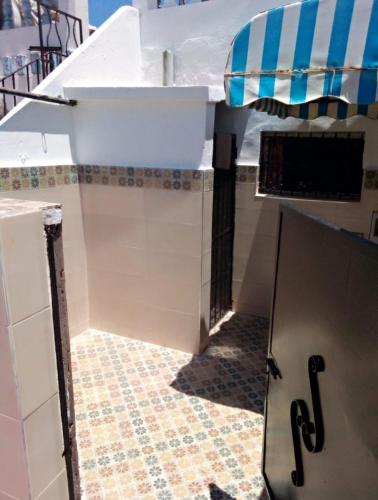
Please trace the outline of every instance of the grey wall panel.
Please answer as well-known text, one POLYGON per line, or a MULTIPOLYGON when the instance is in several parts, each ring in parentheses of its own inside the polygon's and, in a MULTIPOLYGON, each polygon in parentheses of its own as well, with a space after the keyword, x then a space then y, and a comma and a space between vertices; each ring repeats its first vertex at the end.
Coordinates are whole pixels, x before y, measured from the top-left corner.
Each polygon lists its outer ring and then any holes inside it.
POLYGON ((282 206, 276 280, 272 318, 270 350, 282 374, 282 380, 269 377, 264 458, 264 472, 275 499, 328 499, 337 500, 378 498, 378 286, 378 246, 336 228, 331 227, 288 207, 282 206), (325 362, 325 371, 318 375, 324 427, 324 448, 318 453, 308 453, 301 438, 304 479, 304 485, 298 488, 293 485, 290 475, 295 466, 290 416, 291 401, 298 399, 304 400, 309 408, 310 420, 314 420, 308 370, 308 359, 313 355, 321 355, 325 362))

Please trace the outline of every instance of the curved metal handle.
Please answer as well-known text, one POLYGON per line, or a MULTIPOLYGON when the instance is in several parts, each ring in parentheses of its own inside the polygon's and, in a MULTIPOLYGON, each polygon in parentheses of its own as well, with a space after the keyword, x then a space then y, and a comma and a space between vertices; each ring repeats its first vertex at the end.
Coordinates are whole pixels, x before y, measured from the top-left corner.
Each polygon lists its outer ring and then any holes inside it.
POLYGON ((309 358, 308 363, 308 370, 313 410, 314 422, 311 422, 308 407, 305 401, 300 399, 292 401, 290 409, 290 416, 293 444, 295 463, 295 469, 291 473, 291 478, 294 486, 299 487, 304 485, 304 475, 301 445, 301 436, 306 449, 311 453, 317 453, 323 450, 324 444, 324 429, 322 412, 318 380, 318 373, 325 371, 325 365, 323 357, 319 355, 314 355, 309 358))

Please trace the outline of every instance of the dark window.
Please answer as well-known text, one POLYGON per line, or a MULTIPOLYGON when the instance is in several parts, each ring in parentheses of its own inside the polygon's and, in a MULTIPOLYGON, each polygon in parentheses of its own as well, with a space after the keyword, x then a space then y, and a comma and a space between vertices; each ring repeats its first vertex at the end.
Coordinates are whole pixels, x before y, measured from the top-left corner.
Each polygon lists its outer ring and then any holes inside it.
POLYGON ((362 133, 285 133, 263 132, 261 144, 260 162, 259 193, 292 197, 337 200, 360 200, 363 172, 363 161, 364 137, 362 133))

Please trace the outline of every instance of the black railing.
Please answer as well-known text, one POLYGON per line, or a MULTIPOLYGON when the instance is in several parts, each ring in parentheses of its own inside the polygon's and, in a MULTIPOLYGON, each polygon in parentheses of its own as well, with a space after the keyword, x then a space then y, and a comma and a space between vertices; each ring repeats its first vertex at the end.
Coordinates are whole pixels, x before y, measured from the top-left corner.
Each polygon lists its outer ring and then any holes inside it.
MULTIPOLYGON (((42 61, 46 61, 45 56, 53 53, 58 54, 62 57, 67 57, 71 50, 77 48, 83 41, 83 32, 81 19, 77 17, 39 1, 37 1, 37 13, 40 47, 30 47, 31 50, 40 52, 42 61)), ((45 64, 42 64, 42 77, 46 77, 45 64)))
POLYGON ((52 102, 64 104, 71 104, 64 99, 50 97, 38 94, 31 94, 31 90, 40 83, 41 80, 57 67, 65 56, 59 52, 53 52, 51 51, 39 57, 16 69, 17 70, 4 77, 0 78, 0 94, 2 97, 2 110, 0 110, 0 118, 9 112, 17 103, 19 98, 29 97, 29 98, 52 102), (20 86, 20 76, 24 77, 20 86))
MULTIPOLYGON (((194 2, 190 0, 176 0, 176 4, 179 6, 184 5, 188 5, 192 3, 200 3, 198 2, 194 2)), ((157 0, 157 4, 158 8, 160 8, 164 7, 164 3, 168 0, 157 0)), ((204 2, 209 0, 200 0, 200 2, 204 2)))
POLYGON ((47 4, 37 0, 37 21, 39 36, 39 46, 30 46, 31 60, 11 73, 0 78, 0 119, 12 109, 17 104, 19 99, 26 97, 43 101, 72 105, 74 101, 37 94, 30 94, 33 88, 62 62, 76 48, 83 42, 83 31, 81 19, 47 4))

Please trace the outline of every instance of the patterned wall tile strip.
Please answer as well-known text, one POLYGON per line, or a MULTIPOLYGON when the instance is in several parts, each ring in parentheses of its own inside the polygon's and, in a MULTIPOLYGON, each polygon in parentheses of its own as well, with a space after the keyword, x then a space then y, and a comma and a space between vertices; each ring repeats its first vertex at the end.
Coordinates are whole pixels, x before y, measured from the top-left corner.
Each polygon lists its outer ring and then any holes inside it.
POLYGON ((367 170, 365 173, 364 187, 368 190, 378 190, 378 170, 376 171, 371 171, 367 170))
POLYGON ((0 191, 7 192, 25 190, 41 189, 78 183, 139 188, 153 188, 158 189, 190 191, 194 192, 204 190, 209 191, 213 189, 213 171, 148 168, 122 167, 95 166, 91 165, 72 166, 60 166, 13 168, 0 168, 0 191))
POLYGON ((7 192, 29 190, 36 190, 74 184, 78 184, 78 166, 64 166, 33 167, 17 168, 0 168, 0 192, 7 192))
POLYGON ((153 188, 180 191, 201 191, 203 185, 209 190, 212 184, 212 171, 187 170, 173 169, 149 168, 121 167, 116 167, 94 166, 79 166, 79 182, 87 184, 109 185, 125 187, 146 188, 153 188))
MULTIPOLYGON (((187 170, 152 168, 89 166, 62 165, 58 166, 11 168, 0 168, 0 192, 7 192, 50 188, 79 183, 127 187, 164 189, 168 190, 201 191, 202 187, 204 191, 213 191, 214 170, 187 170)), ((238 166, 236 172, 236 181, 240 183, 257 183, 257 166, 238 166)), ((364 188, 368 190, 378 190, 378 170, 366 170, 364 178, 364 188)))
POLYGON ((256 183, 257 179, 257 171, 258 167, 254 166, 237 166, 236 169, 236 182, 243 183, 256 183))

